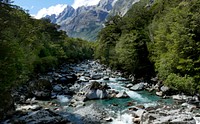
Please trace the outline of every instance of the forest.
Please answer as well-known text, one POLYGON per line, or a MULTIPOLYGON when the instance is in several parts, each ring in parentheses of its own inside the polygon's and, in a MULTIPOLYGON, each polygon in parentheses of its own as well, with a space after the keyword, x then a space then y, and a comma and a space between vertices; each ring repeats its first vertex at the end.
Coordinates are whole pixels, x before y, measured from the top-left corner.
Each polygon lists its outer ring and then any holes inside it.
POLYGON ((142 0, 133 5, 126 15, 122 17, 118 15, 109 18, 105 24, 105 28, 100 31, 97 42, 88 42, 78 38, 71 38, 66 35, 66 32, 59 30, 59 25, 53 24, 47 19, 42 19, 38 20, 31 17, 26 10, 24 10, 18 6, 12 5, 10 0, 0 0, 0 84, 0 91, 2 96, 6 92, 10 92, 12 88, 26 82, 36 74, 45 72, 50 69, 55 68, 62 63, 72 63, 92 58, 100 60, 100 61, 113 69, 119 69, 130 74, 134 74, 137 79, 143 77, 146 79, 157 76, 165 85, 176 91, 192 95, 190 94, 200 93, 200 7, 200 0, 156 0, 152 1, 146 0, 142 0))
MULTIPOLYGON (((151 92, 150 97, 158 99, 147 99, 148 102, 157 103, 162 102, 164 106, 159 107, 154 110, 159 115, 154 119, 166 116, 170 119, 165 122, 170 123, 172 116, 175 120, 180 117, 184 121, 191 121, 191 118, 199 117, 198 111, 199 105, 200 81, 200 0, 141 0, 133 5, 131 9, 123 16, 118 15, 108 18, 103 29, 99 33, 97 42, 90 42, 77 38, 72 38, 66 35, 68 33, 61 30, 59 25, 50 23, 50 20, 44 18, 40 19, 33 18, 27 11, 20 7, 12 4, 12 0, 0 0, 0 120, 13 114, 15 118, 19 116, 33 118, 28 115, 34 115, 36 109, 31 110, 27 109, 27 113, 22 112, 17 112, 15 107, 22 108, 21 105, 34 105, 31 103, 39 98, 35 92, 44 93, 48 92, 48 100, 53 100, 47 102, 43 99, 50 107, 53 106, 52 111, 46 107, 39 107, 41 115, 36 114, 36 121, 45 118, 42 122, 46 123, 47 117, 57 116, 59 114, 49 114, 55 112, 60 109, 66 112, 58 111, 62 113, 69 113, 63 107, 53 103, 54 99, 58 101, 60 96, 68 100, 65 105, 73 106, 77 110, 75 103, 81 103, 81 107, 86 106, 87 109, 80 113, 89 112, 92 116, 98 111, 90 112, 97 109, 88 109, 86 104, 82 104, 86 101, 74 100, 76 95, 84 99, 88 93, 96 93, 100 90, 102 93, 98 99, 102 99, 103 93, 108 94, 109 86, 105 83, 106 89, 98 83, 91 83, 92 80, 100 79, 109 80, 114 77, 116 85, 120 84, 122 89, 127 88, 132 95, 137 97, 130 98, 131 102, 121 100, 117 102, 111 100, 115 97, 106 97, 111 101, 109 107, 116 108, 121 111, 120 105, 130 107, 134 104, 137 98, 141 99, 146 104, 143 100, 150 96, 142 96, 147 94, 137 93, 133 88, 141 84, 149 85, 151 88, 158 84, 158 89, 154 88, 153 91, 147 90, 151 92), (170 94, 187 95, 197 98, 194 108, 177 103, 178 111, 174 110, 175 103, 169 103, 173 106, 166 105, 163 98, 168 101, 169 96, 153 97, 164 85, 170 90, 170 94), (129 75, 134 76, 135 81, 130 81, 130 84, 120 83, 118 79, 129 80, 129 75), (39 77, 48 73, 52 73, 50 80, 40 79, 39 77), (92 84, 92 88, 82 93, 82 88, 87 87, 85 81, 92 84), (63 63, 70 66, 63 66, 67 71, 60 73, 60 68, 63 63), (88 77, 81 81, 81 76, 88 77), (72 74, 70 71, 73 65, 74 69, 72 74), (76 68, 80 68, 84 70, 79 72, 76 68), (88 59, 96 60, 89 63, 88 59), (151 81, 152 77, 159 80, 151 81), (166 108, 171 108, 168 113, 166 108), (26 89, 29 92, 20 91, 26 89), (97 72, 101 72, 100 77, 97 72), (76 83, 80 85, 80 87, 76 86, 76 83), (72 98, 72 103, 68 101, 72 98), (49 113, 47 116, 43 112, 49 113), (35 88, 31 87, 32 83, 35 88), (19 87, 19 91, 15 90, 19 87), (128 85, 131 86, 129 90, 128 85)), ((116 97, 119 93, 117 88, 116 93, 112 91, 111 95, 116 97)), ((133 118, 134 113, 130 115, 131 123, 134 119, 138 119, 138 116, 133 118)), ((99 118, 104 120, 106 114, 96 114, 104 116, 99 118)), ((107 106, 103 106, 102 112, 104 113, 107 106)), ((148 111, 142 112, 141 118, 148 111)), ((83 116, 84 120, 89 114, 83 116)), ((35 102, 37 106, 40 102, 35 102)), ((101 108, 96 105, 95 108, 101 108)), ((59 117, 61 123, 63 120, 59 117)), ((126 93, 123 91, 122 96, 126 93)), ((27 120, 24 118, 22 122, 27 120)), ((127 98, 130 95, 126 94, 127 98)), ((61 116, 66 118, 67 116, 61 116)))
POLYGON ((91 59, 93 51, 92 53, 91 43, 88 42, 81 39, 77 39, 68 37, 64 31, 59 31, 59 26, 55 24, 50 23, 49 19, 42 19, 38 20, 31 17, 26 10, 24 10, 18 6, 12 5, 10 0, 1 0, 0 3, 0 75, 0 91, 2 96, 6 92, 10 92, 12 88, 26 82, 32 77, 38 73, 43 73, 49 69, 56 68, 60 64, 65 62, 66 63, 82 61, 84 59, 91 59))
POLYGON ((144 77, 150 80, 150 77, 157 76, 163 83, 179 93, 183 92, 187 94, 191 94, 200 93, 200 17, 200 0, 156 0, 152 1, 146 0, 141 0, 133 5, 124 17, 118 16, 110 17, 103 28, 99 34, 97 43, 95 47, 95 59, 98 59, 112 68, 123 70, 135 75, 138 78, 144 77))

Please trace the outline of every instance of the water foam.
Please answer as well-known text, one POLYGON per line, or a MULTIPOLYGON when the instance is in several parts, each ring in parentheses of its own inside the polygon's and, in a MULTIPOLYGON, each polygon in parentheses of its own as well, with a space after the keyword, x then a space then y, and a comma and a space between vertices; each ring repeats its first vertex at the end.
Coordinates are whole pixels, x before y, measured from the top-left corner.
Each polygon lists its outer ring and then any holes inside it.
POLYGON ((126 113, 121 115, 119 114, 117 118, 113 120, 114 121, 110 124, 133 124, 132 119, 132 115, 126 113))
POLYGON ((61 103, 64 103, 69 102, 69 98, 67 96, 63 95, 58 95, 57 98, 61 103))
POLYGON ((126 92, 130 97, 131 98, 137 100, 141 102, 150 102, 148 98, 144 97, 138 93, 134 91, 126 91, 126 92))

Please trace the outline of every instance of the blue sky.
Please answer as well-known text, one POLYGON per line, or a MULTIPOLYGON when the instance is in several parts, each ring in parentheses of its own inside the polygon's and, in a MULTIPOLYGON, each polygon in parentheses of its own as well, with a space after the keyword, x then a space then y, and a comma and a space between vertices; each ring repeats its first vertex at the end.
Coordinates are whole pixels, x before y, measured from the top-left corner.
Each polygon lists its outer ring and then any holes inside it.
POLYGON ((13 4, 20 6, 25 9, 30 11, 28 12, 32 15, 36 15, 38 12, 40 10, 44 8, 48 8, 52 6, 56 6, 58 4, 63 4, 72 5, 74 1, 75 0, 14 0, 14 3, 13 4))
POLYGON ((13 0, 14 2, 13 4, 17 5, 25 9, 25 10, 29 10, 29 14, 30 14, 35 17, 38 18, 44 17, 46 15, 56 14, 57 15, 68 5, 70 5, 74 7, 75 9, 80 6, 87 5, 96 5, 101 0, 13 0))
POLYGON ((51 6, 54 6, 58 4, 63 4, 72 5, 74 0, 14 0, 14 4, 17 5, 18 5, 25 9, 29 10, 30 14, 37 14, 37 12, 43 8, 47 8, 51 6))

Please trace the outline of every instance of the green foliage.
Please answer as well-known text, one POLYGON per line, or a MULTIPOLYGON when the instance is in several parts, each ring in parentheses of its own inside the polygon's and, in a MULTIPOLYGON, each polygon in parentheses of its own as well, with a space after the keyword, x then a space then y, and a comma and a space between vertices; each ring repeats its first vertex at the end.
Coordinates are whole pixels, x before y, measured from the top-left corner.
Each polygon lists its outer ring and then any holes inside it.
POLYGON ((195 92, 195 82, 193 78, 192 77, 188 77, 186 74, 184 77, 180 76, 177 75, 172 73, 173 74, 168 75, 167 79, 165 80, 165 84, 171 88, 175 90, 178 90, 180 93, 183 92, 190 94, 194 94, 195 92))
MULTIPOLYGON (((199 14, 200 10, 198 9, 194 11, 194 6, 200 6, 199 2, 196 0, 192 2, 188 1, 173 1, 177 4, 172 4, 172 1, 165 1, 165 5, 162 10, 162 14, 158 13, 154 19, 149 27, 153 36, 151 45, 150 50, 152 54, 151 60, 155 62, 155 68, 160 78, 167 81, 168 85, 176 88, 181 91, 189 92, 189 88, 185 88, 190 86, 187 81, 191 79, 184 76, 187 75, 193 79, 193 83, 192 83, 190 88, 194 89, 199 90, 199 80, 200 75, 199 71, 200 47, 199 40, 200 42, 199 34, 200 36, 199 27, 200 29, 199 20, 195 17, 199 14), (170 83, 171 77, 167 76, 172 74, 173 73, 180 76, 176 81, 170 83), (179 80, 183 82, 181 84, 179 80)), ((164 4, 161 2, 159 2, 155 5, 164 4)), ((194 90, 191 91, 194 92, 194 90)))
POLYGON ((148 52, 146 43, 150 41, 150 40, 147 33, 146 32, 147 28, 144 26, 148 24, 151 17, 147 10, 147 8, 145 8, 147 2, 145 0, 143 1, 135 4, 128 12, 124 17, 116 16, 108 18, 110 19, 106 22, 106 26, 99 34, 99 39, 97 43, 95 54, 95 58, 99 59, 104 63, 116 69, 121 69, 130 73, 134 73, 135 75, 139 77, 149 75, 147 74, 151 75, 152 69, 151 71, 152 66, 148 58, 148 52))
POLYGON ((48 69, 50 69, 56 67, 58 65, 58 61, 56 57, 50 56, 46 56, 48 57, 44 57, 39 59, 35 61, 34 60, 33 66, 34 64, 34 68, 35 70, 34 71, 39 73, 40 72, 44 72, 48 69))
POLYGON ((110 18, 106 24, 106 26, 99 34, 99 38, 96 46, 95 57, 110 66, 114 68, 122 69, 130 73, 134 73, 136 76, 143 77, 146 75, 156 74, 162 80, 170 87, 181 92, 193 93, 197 91, 200 93, 200 17, 200 2, 197 0, 189 1, 191 0, 156 0, 152 3, 149 3, 149 0, 142 0, 133 5, 124 17, 117 16, 110 18))
POLYGON ((12 5, 10 5, 11 1, 9 0, 0 1, 0 56, 0 91, 7 91, 21 83, 25 82, 30 78, 28 77, 35 74, 33 73, 39 73, 44 72, 50 68, 56 67, 59 63, 73 61, 73 62, 91 58, 93 53, 92 49, 92 45, 86 41, 78 39, 69 38, 64 31, 58 31, 59 25, 49 23, 49 20, 44 19, 38 20, 32 18, 23 10, 19 7, 12 5))
POLYGON ((119 39, 119 41, 116 46, 116 53, 118 57, 119 62, 123 69, 134 73, 135 72, 136 72, 137 65, 139 64, 139 60, 138 56, 139 57, 137 53, 138 53, 137 50, 138 44, 136 42, 138 35, 136 31, 135 33, 129 34, 127 34, 123 36, 119 39))

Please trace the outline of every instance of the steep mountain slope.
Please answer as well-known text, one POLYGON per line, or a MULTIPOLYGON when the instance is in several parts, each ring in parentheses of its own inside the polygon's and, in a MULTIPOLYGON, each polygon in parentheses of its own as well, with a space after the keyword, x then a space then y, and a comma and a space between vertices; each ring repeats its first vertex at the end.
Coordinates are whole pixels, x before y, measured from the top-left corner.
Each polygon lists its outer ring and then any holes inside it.
POLYGON ((82 6, 76 9, 76 10, 72 7, 71 6, 67 6, 63 12, 59 14, 60 15, 56 17, 55 15, 46 16, 47 19, 48 17, 51 21, 51 22, 59 24, 62 27, 59 29, 66 31, 69 36, 71 37, 75 37, 80 38, 91 41, 95 41, 97 37, 98 33, 103 27, 104 22, 105 22, 107 17, 109 16, 113 16, 117 14, 119 14, 124 15, 127 11, 132 5, 133 4, 139 0, 101 0, 97 5, 91 6, 82 6))
POLYGON ((110 13, 109 15, 114 16, 112 15, 117 15, 117 14, 121 16, 124 16, 126 13, 131 7, 134 3, 139 2, 139 0, 117 0, 114 4, 113 8, 110 13))

